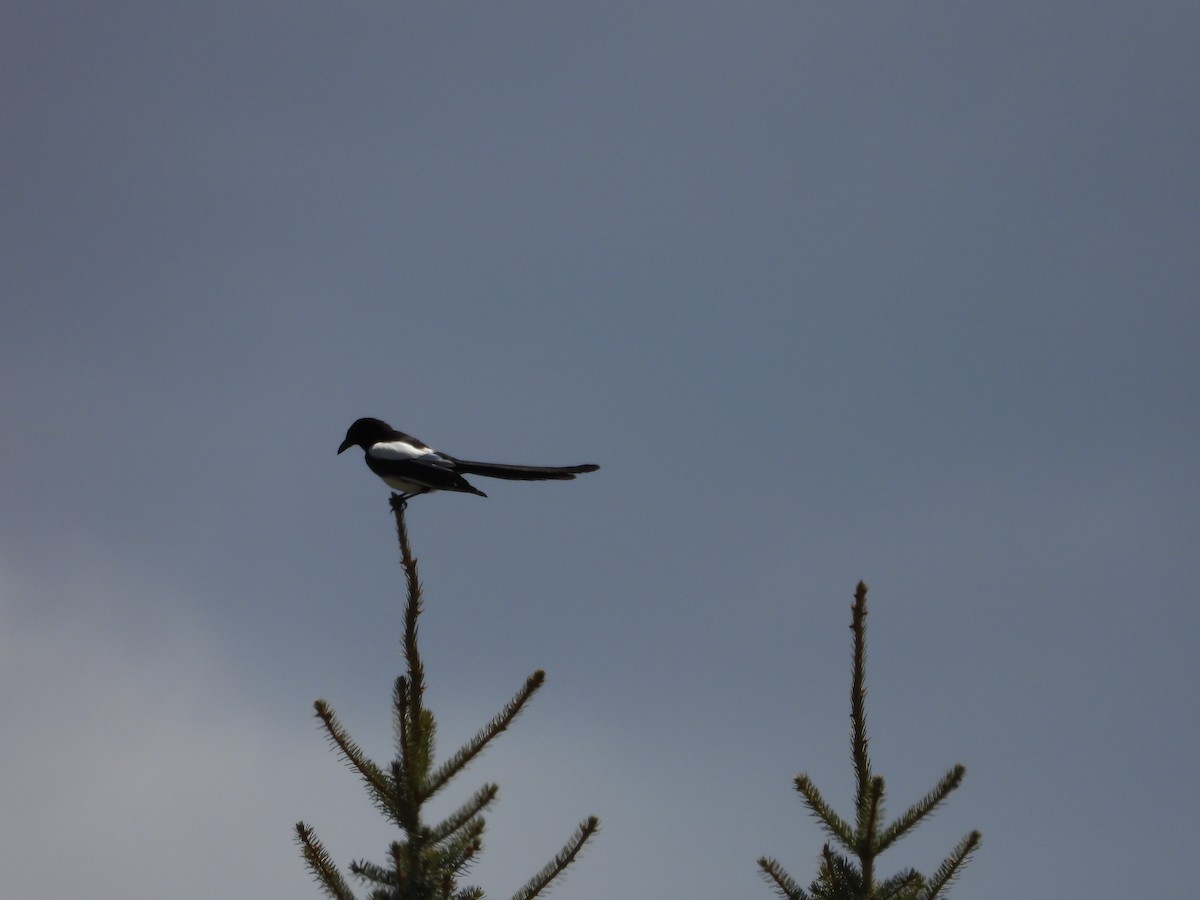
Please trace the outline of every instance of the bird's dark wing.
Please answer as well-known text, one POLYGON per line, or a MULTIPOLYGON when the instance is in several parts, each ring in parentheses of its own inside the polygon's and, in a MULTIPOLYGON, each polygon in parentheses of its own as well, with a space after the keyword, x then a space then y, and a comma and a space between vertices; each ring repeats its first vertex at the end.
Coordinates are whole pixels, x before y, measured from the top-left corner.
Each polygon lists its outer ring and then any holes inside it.
POLYGON ((391 486, 403 492, 419 492, 418 489, 459 491, 484 495, 471 485, 458 473, 455 461, 451 458, 430 449, 425 445, 411 443, 407 440, 393 440, 374 444, 366 451, 367 466, 391 486))

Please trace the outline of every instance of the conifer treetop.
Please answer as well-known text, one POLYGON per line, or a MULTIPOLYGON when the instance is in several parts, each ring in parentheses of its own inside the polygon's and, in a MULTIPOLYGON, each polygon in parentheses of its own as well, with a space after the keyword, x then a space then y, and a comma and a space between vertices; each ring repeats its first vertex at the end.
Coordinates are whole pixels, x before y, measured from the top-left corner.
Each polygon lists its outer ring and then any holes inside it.
MULTIPOLYGON (((408 538, 404 498, 394 493, 391 500, 407 587, 402 648, 407 670, 395 680, 392 705, 396 756, 386 767, 373 762, 350 736, 324 699, 314 702, 315 712, 333 748, 360 778, 375 806, 403 835, 390 844, 385 864, 357 861, 349 865, 350 875, 370 888, 369 900, 478 900, 485 895, 480 887, 460 887, 460 881, 482 850, 483 812, 497 799, 498 786, 487 783, 440 823, 428 824, 423 817, 423 805, 468 766, 501 733, 509 727, 545 682, 545 672, 536 670, 504 708, 459 749, 439 764, 435 754, 436 721, 424 704, 425 676, 418 643, 418 622, 422 607, 422 588, 408 538)), ((324 894, 334 900, 355 900, 355 895, 328 852, 305 822, 295 825, 296 839, 308 868, 324 894)), ((599 830, 599 820, 591 815, 582 822, 561 850, 513 896, 513 900, 535 900, 578 858, 588 840, 599 830)))
POLYGON ((807 774, 798 774, 793 782, 808 810, 839 850, 826 843, 822 851, 818 876, 806 891, 774 858, 763 857, 758 860, 760 873, 782 900, 938 900, 981 844, 981 834, 975 830, 965 836, 930 877, 910 868, 882 881, 876 875, 876 858, 935 811, 964 778, 966 768, 957 764, 945 774, 935 787, 890 824, 882 822, 885 793, 884 777, 875 773, 870 760, 865 708, 866 686, 865 682, 867 585, 859 581, 852 606, 853 664, 851 691, 851 753, 855 779, 855 812, 852 824, 841 817, 830 807, 807 774))

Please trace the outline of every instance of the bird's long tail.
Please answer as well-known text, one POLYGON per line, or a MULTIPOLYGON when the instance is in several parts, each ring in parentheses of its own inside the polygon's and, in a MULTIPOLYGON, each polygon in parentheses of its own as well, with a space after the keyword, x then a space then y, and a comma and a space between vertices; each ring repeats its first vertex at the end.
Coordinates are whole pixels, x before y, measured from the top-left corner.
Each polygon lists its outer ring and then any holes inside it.
POLYGON ((601 467, 594 464, 588 464, 564 467, 529 466, 489 463, 461 460, 455 460, 457 470, 461 473, 511 480, 567 480, 574 479, 576 475, 595 471, 601 467))

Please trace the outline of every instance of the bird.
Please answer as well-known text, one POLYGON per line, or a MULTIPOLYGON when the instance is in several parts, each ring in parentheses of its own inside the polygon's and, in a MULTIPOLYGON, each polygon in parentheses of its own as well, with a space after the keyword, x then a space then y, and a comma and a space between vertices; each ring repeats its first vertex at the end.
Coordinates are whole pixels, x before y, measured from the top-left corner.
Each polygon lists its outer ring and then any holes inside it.
POLYGON ((338 455, 355 445, 363 448, 366 465, 406 502, 411 497, 440 490, 469 493, 484 497, 488 496, 468 482, 463 475, 475 475, 520 481, 573 480, 576 475, 595 471, 601 467, 595 464, 560 467, 514 465, 463 460, 438 451, 416 438, 395 429, 382 420, 374 418, 360 418, 351 425, 337 451, 338 455))

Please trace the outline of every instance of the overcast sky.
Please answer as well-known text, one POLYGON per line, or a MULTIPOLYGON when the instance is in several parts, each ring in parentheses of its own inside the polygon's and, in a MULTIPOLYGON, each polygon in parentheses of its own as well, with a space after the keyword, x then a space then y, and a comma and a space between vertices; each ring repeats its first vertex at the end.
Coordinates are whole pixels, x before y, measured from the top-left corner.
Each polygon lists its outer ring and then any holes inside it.
POLYGON ((601 817, 601 831, 556 898, 771 897, 754 860, 771 854, 807 885, 824 838, 790 785, 802 770, 849 816, 849 600, 859 578, 871 585, 868 713, 873 757, 898 815, 958 762, 968 777, 939 815, 881 858, 881 871, 933 870, 962 834, 980 828, 984 846, 952 893, 958 898, 1187 896, 1197 884, 1200 468, 1200 118, 1200 9, 1193 3, 148 3, 15 2, 0 27, 0 414, 0 848, 0 897, 318 897, 291 838, 295 821, 310 821, 339 863, 383 859, 391 832, 319 732, 310 704, 323 696, 373 757, 390 758, 390 682, 400 670, 402 583, 385 489, 339 442, 355 417, 377 416, 459 457, 538 464, 602 463, 602 471, 569 483, 479 482, 490 498, 445 493, 413 501, 408 519, 427 592, 421 644, 444 754, 471 735, 540 667, 549 679, 521 720, 447 792, 450 805, 492 780, 502 788, 472 880, 502 900, 547 861, 586 814, 601 817))

